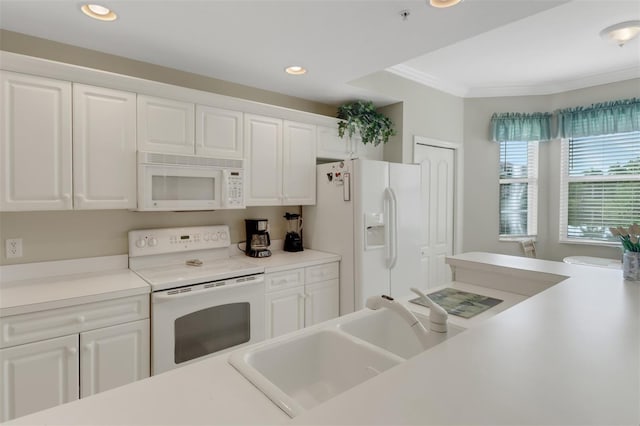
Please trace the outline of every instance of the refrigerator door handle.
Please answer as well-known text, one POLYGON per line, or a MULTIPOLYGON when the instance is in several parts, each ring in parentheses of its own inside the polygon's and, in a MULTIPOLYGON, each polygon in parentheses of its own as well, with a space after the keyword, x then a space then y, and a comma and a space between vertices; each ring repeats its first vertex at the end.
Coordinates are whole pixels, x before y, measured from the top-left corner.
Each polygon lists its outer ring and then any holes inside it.
POLYGON ((387 221, 387 235, 388 237, 387 242, 387 268, 392 269, 395 265, 397 261, 397 199, 394 191, 390 188, 386 188, 384 195, 385 200, 388 206, 387 221))

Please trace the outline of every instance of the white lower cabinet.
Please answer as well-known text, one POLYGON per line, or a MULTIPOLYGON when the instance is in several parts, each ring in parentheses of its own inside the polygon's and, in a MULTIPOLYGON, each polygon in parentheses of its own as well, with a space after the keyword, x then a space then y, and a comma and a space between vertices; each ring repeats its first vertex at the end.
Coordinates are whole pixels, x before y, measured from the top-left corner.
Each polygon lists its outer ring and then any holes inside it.
POLYGON ((305 268, 299 268, 273 273, 265 273, 266 289, 266 338, 272 338, 337 317, 339 313, 339 298, 338 261, 305 268))
POLYGON ((0 389, 0 398, 2 406, 0 421, 5 421, 74 400, 79 399, 79 368, 78 335, 71 335, 17 346, 0 350, 2 385, 0 389))
POLYGON ((3 331, 0 341, 0 404, 0 421, 5 421, 123 385, 149 376, 150 359, 149 298, 147 294, 18 315, 0 317, 0 327, 3 331))
POLYGON ((81 363, 80 367, 81 377, 80 387, 81 397, 85 397, 148 377, 150 372, 150 349, 149 345, 150 335, 150 328, 149 319, 135 322, 118 325, 80 333, 81 363))

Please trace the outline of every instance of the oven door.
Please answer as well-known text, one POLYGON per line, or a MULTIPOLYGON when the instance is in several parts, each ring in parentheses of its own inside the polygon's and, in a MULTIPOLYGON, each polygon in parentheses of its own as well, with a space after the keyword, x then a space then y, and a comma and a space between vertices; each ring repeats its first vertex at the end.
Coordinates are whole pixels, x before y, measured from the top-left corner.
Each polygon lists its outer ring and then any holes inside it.
POLYGON ((222 196, 223 174, 222 169, 210 167, 163 165, 139 164, 138 169, 138 210, 151 211, 211 210, 222 208, 222 196))
POLYGON ((152 374, 157 374, 214 355, 263 340, 265 336, 264 319, 264 298, 265 292, 263 274, 251 276, 152 293, 152 374))

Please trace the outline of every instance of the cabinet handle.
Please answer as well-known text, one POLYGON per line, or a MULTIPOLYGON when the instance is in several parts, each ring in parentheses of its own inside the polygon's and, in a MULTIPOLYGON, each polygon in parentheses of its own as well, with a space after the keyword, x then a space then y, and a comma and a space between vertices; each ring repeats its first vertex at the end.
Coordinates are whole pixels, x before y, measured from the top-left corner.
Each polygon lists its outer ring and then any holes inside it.
POLYGON ((77 317, 77 321, 80 323, 84 323, 86 319, 84 315, 80 315, 77 317))
POLYGON ((77 353, 77 348, 75 347, 68 347, 67 349, 69 354, 74 355, 77 353))

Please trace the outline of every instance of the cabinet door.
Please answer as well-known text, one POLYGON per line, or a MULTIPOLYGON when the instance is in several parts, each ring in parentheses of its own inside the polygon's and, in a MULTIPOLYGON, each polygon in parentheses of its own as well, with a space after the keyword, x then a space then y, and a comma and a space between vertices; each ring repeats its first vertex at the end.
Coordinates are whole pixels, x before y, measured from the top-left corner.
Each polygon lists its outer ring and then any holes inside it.
POLYGON ((197 105, 196 110, 196 155, 207 156, 216 158, 243 159, 242 112, 197 105))
POLYGON ((72 174, 71 163, 72 154, 71 105, 71 83, 67 82, 3 71, 0 71, 0 97, 2 104, 0 115, 0 160, 0 211, 56 210, 71 209, 72 174))
POLYGON ((305 303, 305 326, 307 327, 339 316, 339 279, 334 279, 328 281, 307 285, 305 290, 306 294, 305 303))
POLYGON ((366 145, 362 143, 362 140, 360 136, 354 134, 352 138, 353 148, 355 157, 360 158, 379 161, 383 160, 383 152, 384 146, 381 142, 377 147, 370 143, 366 145))
POLYGON ((74 84, 73 89, 73 170, 74 209, 132 209, 136 207, 136 94, 84 85, 74 84))
POLYGON ((0 400, 2 404, 2 421, 8 420, 78 399, 78 375, 79 371, 78 348, 78 334, 2 349, 0 353, 2 384, 0 388, 0 400))
POLYGON ((272 293, 267 293, 266 298, 266 339, 276 337, 287 333, 301 329, 304 327, 305 316, 304 311, 305 307, 304 300, 304 286, 294 288, 272 293))
POLYGON ((80 346, 82 351, 81 362, 81 380, 80 385, 81 397, 85 397, 148 377, 150 368, 150 327, 148 319, 80 333, 80 346))
POLYGON ((282 120, 249 114, 244 115, 245 128, 245 202, 247 206, 257 205, 266 206, 282 204, 282 120))
POLYGON ((342 160, 351 158, 350 145, 348 137, 339 138, 338 133, 338 125, 330 127, 328 126, 317 126, 317 134, 316 155, 318 158, 342 160))
POLYGON ((315 204, 316 180, 316 129, 314 125, 285 121, 284 126, 283 151, 283 205, 310 205, 315 204))
POLYGON ((137 96, 137 112, 138 150, 165 153, 194 155, 195 104, 141 95, 137 96))

